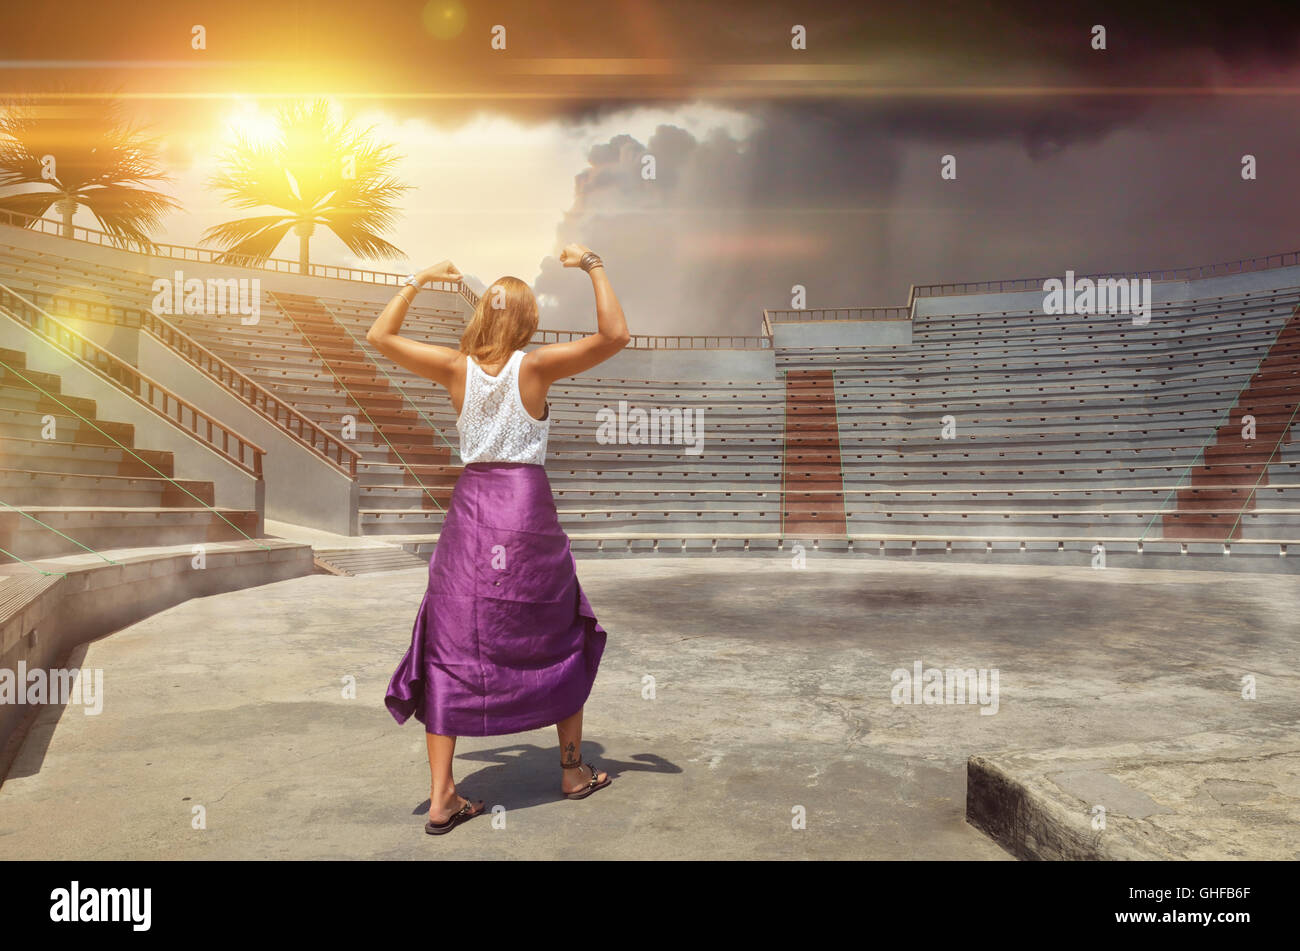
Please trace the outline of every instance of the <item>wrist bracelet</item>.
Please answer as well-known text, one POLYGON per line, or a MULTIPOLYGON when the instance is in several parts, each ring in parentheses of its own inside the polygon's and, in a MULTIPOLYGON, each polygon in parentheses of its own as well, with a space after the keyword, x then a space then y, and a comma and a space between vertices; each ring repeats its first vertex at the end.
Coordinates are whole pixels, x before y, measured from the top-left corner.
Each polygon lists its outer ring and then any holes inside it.
POLYGON ((603 266, 601 259, 595 252, 588 251, 581 258, 579 264, 580 268, 589 273, 593 268, 603 266))

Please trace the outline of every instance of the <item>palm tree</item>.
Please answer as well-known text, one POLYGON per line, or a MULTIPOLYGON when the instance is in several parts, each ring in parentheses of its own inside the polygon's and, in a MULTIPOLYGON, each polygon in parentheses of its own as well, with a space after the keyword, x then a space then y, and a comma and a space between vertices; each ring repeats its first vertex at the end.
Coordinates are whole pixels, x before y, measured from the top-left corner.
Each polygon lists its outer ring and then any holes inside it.
POLYGON ((292 227, 299 240, 299 261, 302 274, 310 273, 309 242, 319 224, 333 232, 350 251, 362 257, 400 259, 406 254, 378 236, 396 220, 394 201, 407 188, 389 174, 401 159, 389 145, 370 141, 371 129, 357 130, 347 121, 334 121, 324 100, 283 105, 277 115, 278 132, 273 142, 258 144, 237 132, 236 142, 220 160, 220 172, 209 181, 210 186, 225 193, 227 202, 246 210, 268 205, 286 213, 236 219, 205 230, 202 241, 216 243, 226 250, 214 260, 254 267, 265 263, 292 227))
MULTIPOLYGON (((62 218, 62 235, 73 237, 73 216, 79 207, 87 208, 119 246, 149 251, 157 249, 147 234, 158 227, 162 213, 181 207, 173 198, 143 186, 150 182, 172 182, 171 177, 162 173, 158 160, 158 138, 147 137, 128 121, 122 102, 107 95, 102 99, 53 98, 42 100, 39 109, 31 101, 11 102, 0 116, 0 189, 19 189, 0 197, 0 208, 41 219, 53 208, 62 218)), ((34 228, 36 220, 24 223, 34 228)))

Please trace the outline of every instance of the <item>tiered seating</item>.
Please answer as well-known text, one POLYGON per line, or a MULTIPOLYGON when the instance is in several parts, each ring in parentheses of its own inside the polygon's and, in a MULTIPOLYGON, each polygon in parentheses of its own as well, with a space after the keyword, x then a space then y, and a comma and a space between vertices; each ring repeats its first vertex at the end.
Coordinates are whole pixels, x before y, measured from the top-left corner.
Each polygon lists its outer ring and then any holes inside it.
MULTIPOLYGON (((1296 309, 1300 288, 1245 297, 1191 300, 1157 309, 1147 326, 1134 326, 1128 318, 997 311, 917 317, 911 346, 837 352, 829 347, 798 354, 805 366, 835 369, 850 533, 927 539, 1000 538, 1166 539, 1295 538, 1300 527, 1296 455, 1284 444, 1252 509, 1236 496, 1212 496, 1218 508, 1179 509, 1180 489, 1221 484, 1240 489, 1241 477, 1229 471, 1240 458, 1203 452, 1224 423, 1240 435, 1240 419, 1226 417, 1296 309), (945 416, 954 417, 956 439, 941 439, 945 416)), ((1262 416, 1260 442, 1276 442, 1296 402, 1294 364, 1273 362, 1267 378, 1271 400, 1253 406, 1262 416)))
POLYGON ((559 382, 550 391, 552 426, 547 467, 565 530, 596 543, 600 534, 614 537, 653 536, 668 540, 685 535, 739 537, 780 531, 783 386, 775 381, 689 382, 646 382, 597 377, 580 377, 559 382), (702 410, 704 433, 702 454, 692 455, 681 446, 602 444, 597 440, 598 412, 604 407, 617 414, 622 399, 631 407, 702 410))
MULTIPOLYGON (((575 540, 575 548, 583 538, 597 546, 602 535, 613 541, 641 535, 669 538, 690 535, 743 536, 780 530, 781 427, 782 385, 774 381, 696 382, 649 382, 586 376, 557 382, 549 391, 551 426, 546 467, 562 524, 575 540), (598 439, 599 411, 604 407, 617 414, 622 399, 631 407, 703 411, 703 454, 691 455, 680 445, 603 444, 598 439)), ((403 486, 369 486, 371 492, 388 492, 385 509, 361 512, 368 532, 395 535, 437 531, 441 515, 419 511, 414 491, 403 486), (402 503, 411 507, 404 513, 396 511, 402 503)), ((457 440, 454 416, 446 391, 395 366, 388 371, 453 445, 457 440)), ((433 342, 454 345, 434 333, 423 336, 407 327, 403 333, 433 342)))
MULTIPOLYGON (((19 290, 45 293, 70 292, 87 292, 96 300, 120 303, 130 307, 147 308, 152 300, 152 278, 143 273, 61 255, 39 252, 19 245, 8 243, 0 237, 0 268, 4 281, 19 290)), ((69 253, 75 253, 77 247, 69 247, 69 253)))
MULTIPOLYGON (((550 390, 551 422, 547 467, 562 524, 575 540, 575 547, 595 547, 635 536, 678 537, 685 535, 743 536, 780 531, 781 417, 783 387, 775 381, 691 382, 651 382, 586 376, 559 382, 550 390), (631 407, 699 410, 704 413, 704 452, 696 457, 680 446, 602 444, 597 438, 601 407, 617 413, 620 399, 631 407)), ((372 469, 362 475, 367 498, 383 498, 383 507, 362 506, 362 523, 367 533, 390 535, 425 534, 438 531, 442 512, 426 510, 420 503, 420 490, 390 478, 381 483, 372 469)), ((374 354, 390 381, 426 417, 441 439, 456 446, 455 414, 444 390, 374 354)), ((402 334, 418 341, 456 347, 464 325, 439 314, 414 313, 405 321, 402 334)), ((331 313, 360 340, 377 313, 374 305, 329 301, 331 313)))
MULTIPOLYGON (((1265 274, 1254 291, 1161 304, 1144 327, 1123 316, 1044 315, 1037 309, 1007 309, 1007 296, 958 298, 960 311, 945 314, 942 297, 919 300, 909 346, 777 349, 777 378, 704 381, 625 378, 636 361, 613 364, 552 387, 549 472, 562 522, 578 546, 632 551, 687 538, 694 545, 791 537, 968 545, 1012 540, 1031 545, 1125 541, 1288 541, 1298 533, 1297 462, 1289 436, 1300 388, 1300 323, 1293 321, 1300 287, 1271 287, 1265 274), (599 410, 617 411, 620 399, 632 407, 704 410, 704 453, 695 456, 680 445, 603 444, 599 410), (1256 417, 1257 440, 1241 445, 1241 416, 1256 417), (951 417, 956 437, 943 439, 944 418, 951 417)), ((173 323, 325 429, 340 435, 345 415, 355 417, 360 531, 419 547, 435 538, 459 468, 454 414, 444 391, 376 354, 363 338, 387 296, 386 288, 258 274, 267 290, 259 324, 247 326, 234 317, 172 316, 173 323)), ((83 288, 135 307, 147 307, 153 296, 147 274, 10 247, 15 279, 42 291, 83 288)), ((412 307, 402 331, 414 339, 455 347, 471 308, 459 294, 431 290, 412 307)))
MULTIPOLYGON (((553 418, 548 467, 562 521, 578 542, 638 536, 780 534, 783 386, 774 380, 738 380, 725 383, 653 382, 595 377, 560 382, 550 393, 553 418), (639 408, 688 408, 704 410, 704 454, 695 457, 678 446, 605 445, 597 440, 599 408, 617 409, 620 398, 639 408)), ((344 415, 355 416, 361 532, 389 537, 436 535, 458 468, 455 416, 445 393, 430 381, 414 376, 373 351, 363 338, 387 296, 381 289, 358 289, 356 297, 292 294, 271 289, 263 297, 259 323, 246 326, 235 316, 168 315, 173 324, 327 430, 339 435, 344 415)), ((41 259, 51 272, 38 289, 44 291, 107 288, 100 296, 123 306, 148 307, 152 301, 151 278, 145 273, 96 266, 80 271, 75 260, 31 253, 22 256, 22 269, 41 259)), ((426 289, 409 312, 402 332, 414 339, 455 347, 469 313, 467 302, 457 294, 426 289)), ((257 274, 266 288, 276 286, 275 276, 257 274)))

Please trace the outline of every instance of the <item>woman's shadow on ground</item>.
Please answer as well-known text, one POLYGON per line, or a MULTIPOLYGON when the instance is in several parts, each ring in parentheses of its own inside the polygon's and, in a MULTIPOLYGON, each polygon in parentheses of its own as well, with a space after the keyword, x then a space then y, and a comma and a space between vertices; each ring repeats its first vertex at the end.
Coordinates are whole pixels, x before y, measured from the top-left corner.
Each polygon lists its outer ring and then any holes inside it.
MULTIPOLYGON (((560 752, 557 746, 541 747, 527 742, 461 754, 456 758, 488 764, 456 781, 457 794, 472 801, 485 800, 488 808, 498 803, 515 810, 553 802, 561 798, 560 784, 561 780, 560 752)), ((606 772, 613 781, 626 773, 640 771, 674 774, 682 772, 681 768, 655 754, 638 754, 631 757, 631 761, 621 761, 604 758, 601 744, 588 741, 583 743, 583 762, 592 762, 598 772, 606 772)), ((428 814, 431 802, 427 799, 413 810, 413 815, 428 814)))

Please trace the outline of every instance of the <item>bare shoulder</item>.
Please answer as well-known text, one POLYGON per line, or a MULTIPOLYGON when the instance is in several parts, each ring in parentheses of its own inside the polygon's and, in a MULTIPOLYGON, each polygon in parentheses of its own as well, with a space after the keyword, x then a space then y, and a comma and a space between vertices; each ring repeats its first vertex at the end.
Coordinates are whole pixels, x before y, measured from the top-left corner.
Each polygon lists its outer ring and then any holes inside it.
POLYGON ((452 376, 463 378, 468 366, 468 355, 462 352, 457 352, 449 360, 448 368, 452 376))
POLYGON ((454 393, 463 392, 467 377, 469 364, 468 355, 462 352, 458 352, 450 358, 444 380, 437 381, 450 391, 454 393))
POLYGON ((545 356, 540 348, 529 351, 524 351, 519 363, 519 372, 521 377, 526 376, 530 379, 544 379, 546 372, 545 356))

